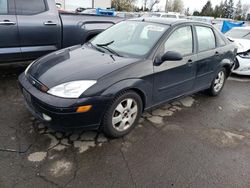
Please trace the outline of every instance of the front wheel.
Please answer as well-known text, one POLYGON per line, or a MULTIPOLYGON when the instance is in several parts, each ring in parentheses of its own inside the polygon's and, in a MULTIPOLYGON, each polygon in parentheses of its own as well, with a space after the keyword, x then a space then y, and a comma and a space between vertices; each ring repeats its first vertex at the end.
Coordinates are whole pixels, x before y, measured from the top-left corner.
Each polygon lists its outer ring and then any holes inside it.
POLYGON ((103 126, 103 131, 107 136, 115 138, 124 136, 125 135, 129 133, 135 126, 137 124, 142 112, 142 102, 141 98, 137 93, 132 91, 122 93, 115 98, 106 112, 104 116, 103 123, 102 128, 103 126))
POLYGON ((218 72, 212 83, 210 88, 207 90, 206 90, 208 94, 212 96, 216 96, 219 95, 223 88, 225 84, 226 80, 226 70, 225 68, 221 68, 218 72))

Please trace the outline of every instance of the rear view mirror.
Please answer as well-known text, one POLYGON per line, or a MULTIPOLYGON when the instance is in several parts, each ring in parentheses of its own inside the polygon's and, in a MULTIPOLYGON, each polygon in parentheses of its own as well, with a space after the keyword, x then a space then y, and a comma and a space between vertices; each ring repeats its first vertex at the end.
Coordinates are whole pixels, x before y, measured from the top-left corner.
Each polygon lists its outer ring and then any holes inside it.
POLYGON ((183 59, 182 55, 180 53, 172 51, 169 51, 165 53, 162 57, 155 61, 155 65, 159 66, 160 65, 164 62, 167 61, 179 61, 183 59))

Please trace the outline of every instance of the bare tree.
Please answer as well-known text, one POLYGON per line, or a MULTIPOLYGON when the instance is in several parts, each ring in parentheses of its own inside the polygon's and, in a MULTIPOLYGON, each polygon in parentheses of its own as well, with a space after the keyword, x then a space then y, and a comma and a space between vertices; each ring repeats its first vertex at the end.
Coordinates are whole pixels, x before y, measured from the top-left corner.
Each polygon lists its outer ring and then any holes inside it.
POLYGON ((151 0, 151 4, 149 10, 152 11, 153 7, 161 1, 158 0, 151 0))
POLYGON ((143 0, 143 11, 146 11, 148 3, 148 0, 143 0))
POLYGON ((174 11, 172 9, 173 1, 171 0, 166 0, 165 11, 165 12, 174 11))
POLYGON ((114 10, 121 11, 133 11, 133 8, 134 10, 136 0, 112 0, 112 7, 116 9, 114 10))
POLYGON ((250 4, 244 4, 242 7, 242 12, 243 18, 245 18, 246 20, 248 10, 250 9, 250 4))
POLYGON ((181 0, 174 0, 173 3, 172 8, 174 12, 182 12, 184 7, 183 1, 181 0))
POLYGON ((169 12, 182 12, 184 8, 184 5, 182 0, 166 0, 165 11, 167 12, 171 11, 169 12))

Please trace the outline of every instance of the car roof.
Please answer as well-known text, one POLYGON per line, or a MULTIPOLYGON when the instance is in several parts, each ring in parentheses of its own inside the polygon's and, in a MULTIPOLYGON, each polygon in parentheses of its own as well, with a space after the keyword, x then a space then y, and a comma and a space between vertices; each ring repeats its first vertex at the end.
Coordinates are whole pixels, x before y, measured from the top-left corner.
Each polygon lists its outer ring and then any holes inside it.
POLYGON ((173 25, 185 23, 197 23, 209 26, 211 26, 211 24, 206 23, 198 21, 184 19, 170 18, 153 17, 144 17, 146 18, 142 17, 144 18, 137 18, 131 19, 129 20, 138 21, 143 21, 148 22, 161 24, 173 26, 173 25))

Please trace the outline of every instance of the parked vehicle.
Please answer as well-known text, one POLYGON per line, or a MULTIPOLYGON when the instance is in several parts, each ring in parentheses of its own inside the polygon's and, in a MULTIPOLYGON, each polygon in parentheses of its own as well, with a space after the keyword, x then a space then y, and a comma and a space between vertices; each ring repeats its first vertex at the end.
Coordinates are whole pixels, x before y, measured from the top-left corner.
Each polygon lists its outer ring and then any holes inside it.
POLYGON ((54 0, 2 0, 0 3, 0 63, 34 59, 53 51, 74 45, 83 43, 95 35, 118 22, 122 20, 120 18, 88 15, 79 15, 67 13, 59 13, 54 0))
POLYGON ((138 14, 131 12, 116 12, 116 16, 119 17, 126 19, 129 19, 139 17, 139 14, 138 14))
POLYGON ((156 18, 139 18, 121 22, 103 32, 87 43, 82 46, 75 46, 55 52, 37 60, 26 69, 25 73, 20 75, 19 81, 29 109, 36 117, 47 123, 55 129, 79 128, 88 129, 102 129, 107 136, 120 137, 130 132, 136 125, 143 111, 144 111, 181 96, 188 95, 203 90, 213 96, 219 95, 233 67, 237 49, 235 45, 227 40, 223 35, 208 24, 183 20, 156 18))
POLYGON ((236 66, 234 71, 233 69, 233 73, 240 75, 249 75, 250 77, 250 27, 237 27, 232 29, 225 34, 229 39, 237 44, 239 49, 238 48, 238 53, 236 61, 236 66))
POLYGON ((214 17, 204 16, 188 16, 187 20, 188 19, 196 21, 198 21, 207 23, 212 24, 212 23, 214 19, 214 17))
POLYGON ((169 13, 163 12, 147 12, 149 13, 145 13, 142 17, 155 17, 168 18, 183 19, 187 18, 184 16, 186 15, 179 14, 181 13, 171 12, 167 12, 169 13))

